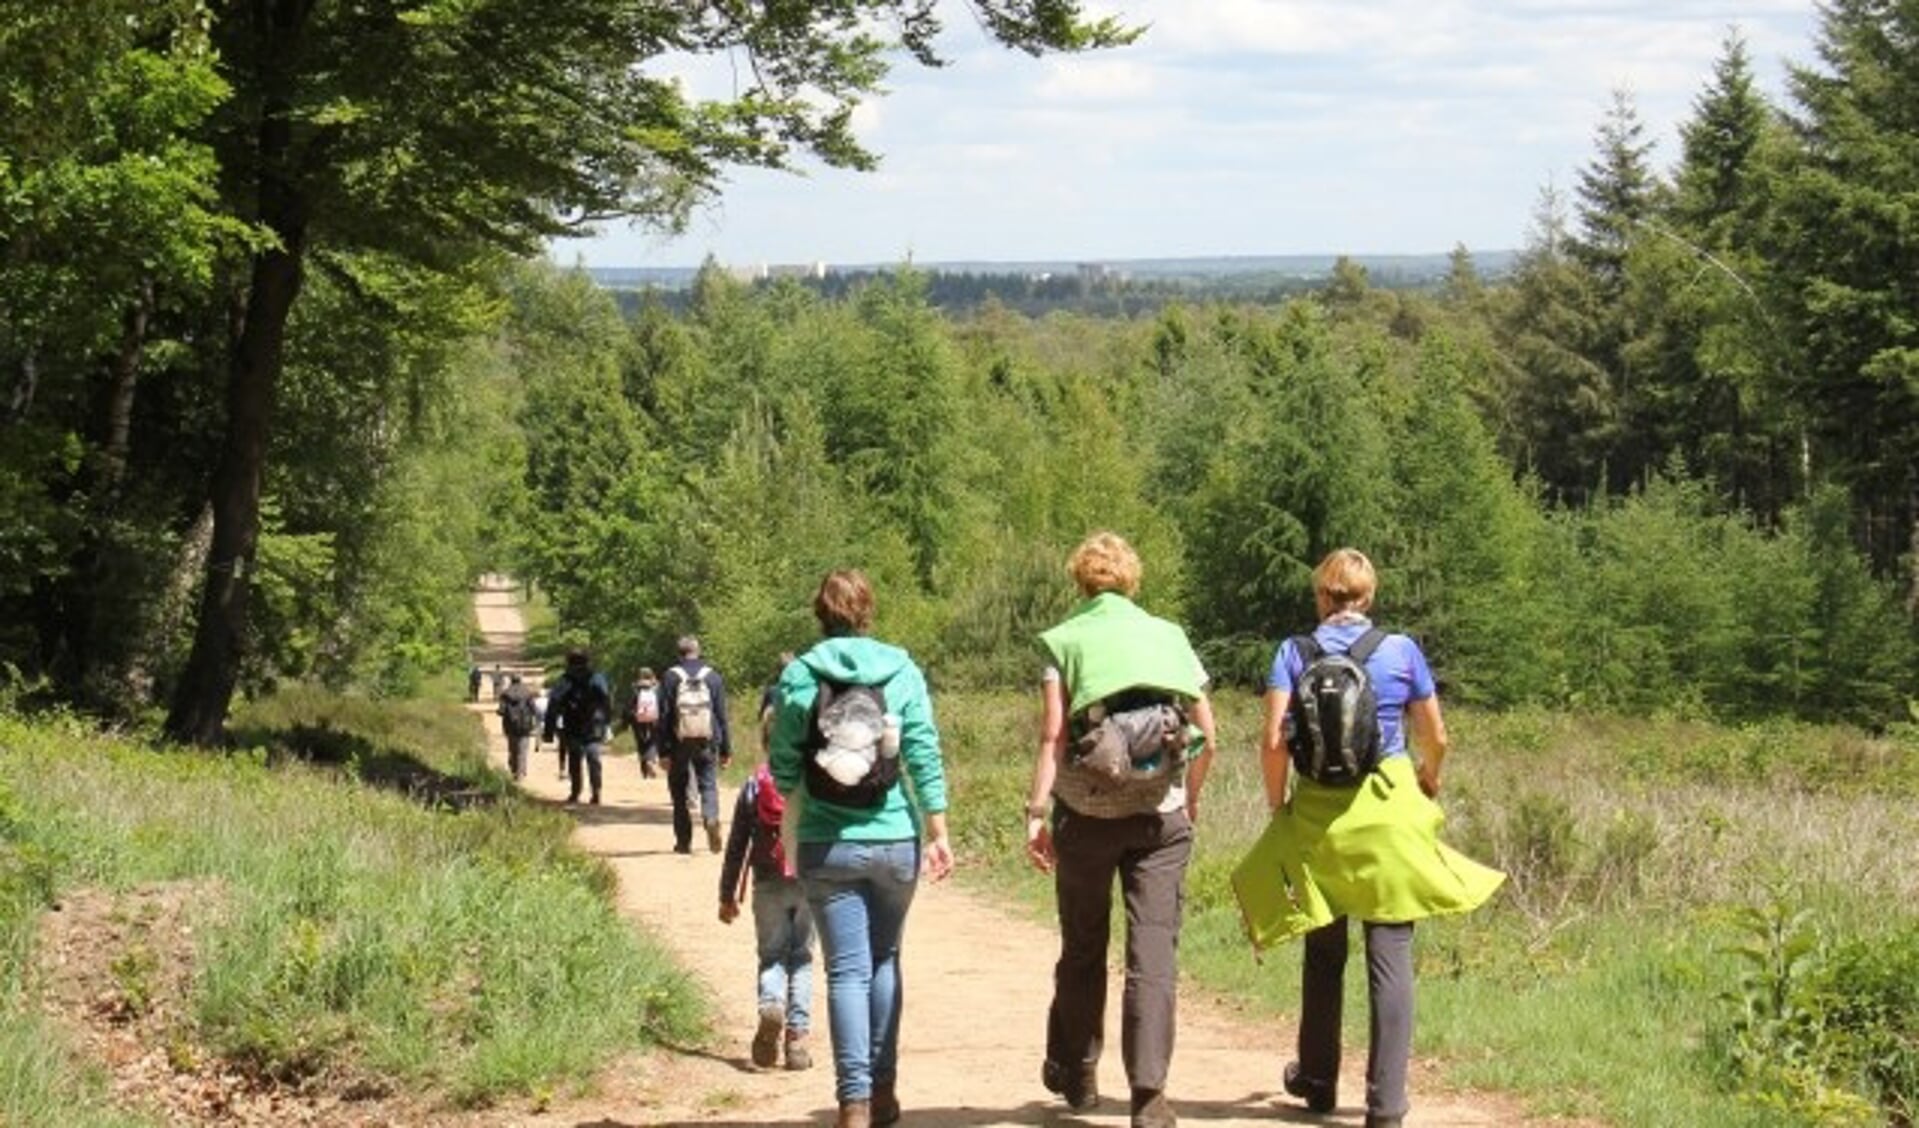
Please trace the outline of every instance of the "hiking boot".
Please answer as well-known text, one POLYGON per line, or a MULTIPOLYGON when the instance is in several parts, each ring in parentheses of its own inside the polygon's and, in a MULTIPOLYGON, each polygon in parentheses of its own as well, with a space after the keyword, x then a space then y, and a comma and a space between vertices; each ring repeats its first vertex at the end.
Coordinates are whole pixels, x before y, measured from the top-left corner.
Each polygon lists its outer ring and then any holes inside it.
POLYGON ((751 1044, 751 1057, 754 1064, 762 1068, 770 1068, 778 1063, 781 1038, 784 1024, 783 1008, 776 1006, 761 1007, 757 1030, 751 1044))
POLYGON ((1133 1089, 1131 1096, 1130 1128, 1176 1128, 1177 1119, 1160 1090, 1133 1089))
POLYGON ((807 1035, 805 1031, 798 1032, 787 1030, 784 1048, 784 1068, 789 1071, 798 1071, 810 1069, 813 1063, 807 1044, 807 1035))
POLYGON ((1047 1090, 1061 1096, 1073 1111, 1085 1111, 1095 1107, 1100 1101, 1097 1080, 1097 1062, 1082 1062, 1077 1069, 1070 1070, 1049 1059, 1042 1064, 1042 1083, 1047 1090))
POLYGON ((673 851, 676 854, 687 855, 691 853, 691 844, 682 842, 674 844, 673 851))
POLYGON ((705 834, 711 853, 718 853, 722 851, 723 847, 720 831, 720 823, 716 820, 707 820, 704 824, 705 834))
POLYGON ((896 1093, 896 1084, 892 1082, 883 1083, 875 1082, 870 1103, 872 1128, 883 1128, 899 1121, 902 1114, 901 1106, 896 1093))
POLYGON ((1365 1128, 1403 1128, 1403 1116, 1377 1116, 1369 1113, 1366 1117, 1364 1123, 1365 1128))
POLYGON ((840 1102, 835 1128, 872 1128, 873 1123, 870 1100, 840 1102))
POLYGON ((1317 1114, 1329 1114, 1336 1108, 1337 1100, 1335 1083, 1310 1079, 1301 1075, 1298 1061, 1287 1063, 1283 1072, 1283 1088, 1288 1094, 1304 1101, 1309 1112, 1317 1114))
POLYGON ((601 796, 597 791, 591 795, 590 804, 596 806, 601 805, 601 796))

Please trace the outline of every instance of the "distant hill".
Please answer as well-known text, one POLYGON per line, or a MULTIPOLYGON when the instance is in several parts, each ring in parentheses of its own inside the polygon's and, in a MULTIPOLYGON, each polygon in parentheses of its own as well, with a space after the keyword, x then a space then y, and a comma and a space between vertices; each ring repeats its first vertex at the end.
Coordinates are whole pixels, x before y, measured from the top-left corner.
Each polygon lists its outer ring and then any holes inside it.
MULTIPOLYGON (((1306 255, 1257 255, 1143 259, 915 262, 913 267, 928 274, 1043 277, 1073 276, 1089 270, 1132 281, 1205 284, 1238 278, 1261 278, 1309 282, 1329 277, 1340 255, 1331 254, 1306 255)), ((1443 280, 1449 269, 1449 254, 1344 255, 1364 267, 1376 285, 1417 286, 1443 280)), ((586 272, 602 287, 619 290, 686 288, 699 268, 683 267, 589 267, 586 272)), ((732 269, 743 277, 856 275, 892 271, 901 263, 832 264, 834 263, 733 265, 732 269)), ((1496 277, 1510 272, 1516 251, 1474 252, 1474 263, 1482 277, 1496 277)))

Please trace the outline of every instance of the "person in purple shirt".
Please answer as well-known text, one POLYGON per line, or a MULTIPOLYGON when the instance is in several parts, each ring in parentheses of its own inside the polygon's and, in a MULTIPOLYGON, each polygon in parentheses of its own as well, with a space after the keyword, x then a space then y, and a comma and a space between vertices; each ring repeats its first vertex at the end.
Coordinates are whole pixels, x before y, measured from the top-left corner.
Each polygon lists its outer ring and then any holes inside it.
POLYGON ((1349 654, 1362 662, 1376 701, 1379 761, 1359 779, 1335 783, 1295 770, 1287 740, 1295 688, 1308 662, 1298 640, 1289 639, 1277 650, 1269 678, 1261 753, 1263 782, 1273 819, 1263 839, 1279 846, 1270 880, 1287 884, 1292 910, 1272 927, 1272 938, 1302 936, 1304 945, 1297 1059, 1283 1068, 1283 1088, 1317 1114, 1334 1111, 1340 1062, 1343 986, 1351 917, 1363 923, 1370 1008, 1365 1125, 1369 1128, 1399 1128, 1408 1109, 1407 1078, 1411 1047, 1414 995, 1413 935, 1416 920, 1475 909, 1495 892, 1505 876, 1463 857, 1437 841, 1443 815, 1434 802, 1449 744, 1431 669, 1416 642, 1404 635, 1376 631, 1369 617, 1378 580, 1370 560, 1353 548, 1330 553, 1313 572, 1319 621, 1310 644, 1324 654, 1349 654))

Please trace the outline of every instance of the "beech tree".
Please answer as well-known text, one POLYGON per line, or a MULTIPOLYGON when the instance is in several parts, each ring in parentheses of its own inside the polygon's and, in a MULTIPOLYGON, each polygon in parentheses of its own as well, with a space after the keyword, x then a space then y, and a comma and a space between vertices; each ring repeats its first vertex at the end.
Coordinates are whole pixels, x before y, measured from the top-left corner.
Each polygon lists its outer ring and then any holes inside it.
MULTIPOLYGON (((203 744, 219 739, 240 668, 259 536, 263 474, 291 312, 314 253, 327 249, 375 251, 447 271, 493 248, 530 253, 546 239, 618 217, 677 227, 734 164, 784 167, 805 153, 837 166, 866 168, 875 162, 850 131, 853 107, 878 89, 893 49, 935 66, 942 22, 936 0, 825 0, 757 5, 669 0, 230 0, 208 5, 211 39, 233 92, 209 126, 228 206, 263 235, 235 283, 237 315, 226 349, 225 435, 210 491, 213 528, 194 642, 165 726, 170 736, 203 744), (688 54, 733 56, 746 77, 732 98, 697 103, 647 65, 688 54)), ((1086 19, 1077 0, 970 0, 969 9, 996 40, 1031 53, 1118 46, 1136 33, 1110 19, 1086 19)))

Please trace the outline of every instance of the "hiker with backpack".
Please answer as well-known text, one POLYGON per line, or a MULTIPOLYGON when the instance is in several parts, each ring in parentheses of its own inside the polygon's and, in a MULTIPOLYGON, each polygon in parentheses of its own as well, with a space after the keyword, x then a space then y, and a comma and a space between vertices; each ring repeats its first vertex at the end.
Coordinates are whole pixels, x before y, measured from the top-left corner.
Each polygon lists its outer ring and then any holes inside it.
POLYGON ((784 822, 819 936, 826 971, 838 1110, 836 1128, 873 1128, 900 1120, 897 1072, 902 993, 900 950, 904 924, 922 871, 935 882, 950 874, 954 861, 946 821, 946 780, 925 677, 905 650, 870 638, 874 609, 873 588, 859 570, 840 570, 825 576, 813 601, 824 639, 784 668, 779 681, 770 756, 770 774, 788 801, 784 822))
POLYGON ((643 666, 638 669, 631 686, 622 718, 624 725, 633 732, 644 779, 651 779, 658 775, 659 753, 658 737, 661 705, 658 679, 651 668, 643 666))
POLYGON ((786 1070, 805 1070, 813 1064, 808 1046, 812 989, 812 919, 805 893, 782 843, 782 823, 786 805, 763 760, 739 791, 726 846, 719 887, 719 921, 729 925, 737 918, 750 880, 757 953, 758 1024, 751 1045, 751 1059, 757 1067, 770 1068, 780 1062, 783 1047, 786 1070))
POLYGON ((1074 550, 1067 566, 1083 600, 1063 622, 1040 635, 1050 661, 1042 680, 1042 727, 1025 814, 1027 856, 1037 869, 1054 874, 1061 940, 1047 1027, 1041 1082, 1079 1112, 1099 1104, 1097 1073, 1103 1042, 1113 881, 1119 879, 1125 901, 1127 974, 1121 1018, 1123 1064, 1128 1079, 1132 1128, 1169 1128, 1177 1123, 1164 1095, 1174 1042, 1177 998, 1177 944, 1182 921, 1183 881, 1193 846, 1193 826, 1216 741, 1205 671, 1181 627, 1146 613, 1132 601, 1141 580, 1141 560, 1123 537, 1096 531, 1074 550))
POLYGON ((717 772, 730 763, 731 751, 724 682, 718 671, 702 662, 700 641, 689 634, 678 639, 679 662, 667 669, 663 683, 659 729, 669 754, 668 787, 671 802, 676 853, 690 854, 693 832, 691 817, 695 788, 701 819, 710 852, 721 852, 717 772))
POLYGON ((1303 935, 1302 995, 1296 1059, 1282 1070, 1282 1087, 1317 1114, 1337 1108, 1344 972, 1349 943, 1348 917, 1363 922, 1370 1004, 1365 1124, 1370 1128, 1398 1128, 1406 1113, 1414 995, 1412 944, 1415 920, 1476 909, 1505 878, 1438 842, 1443 815, 1435 802, 1449 745, 1431 670, 1415 640, 1376 628, 1369 617, 1378 582, 1373 565, 1361 552, 1348 548, 1329 553, 1312 574, 1320 623, 1312 633, 1284 641, 1269 675, 1260 765, 1272 822, 1232 878, 1250 936, 1258 947, 1303 935))
POLYGON ((536 710, 533 693, 524 685, 520 674, 510 674, 508 685, 500 694, 496 712, 500 717, 508 748, 508 758, 511 777, 516 781, 524 779, 530 742, 537 732, 540 720, 536 710))
POLYGON ((543 729, 543 742, 552 742, 557 728, 561 739, 561 750, 570 787, 567 804, 579 803, 582 792, 582 767, 590 787, 590 804, 599 805, 602 798, 602 757, 613 714, 612 695, 604 677, 592 667, 589 653, 577 647, 567 653, 565 672, 551 691, 543 729))

